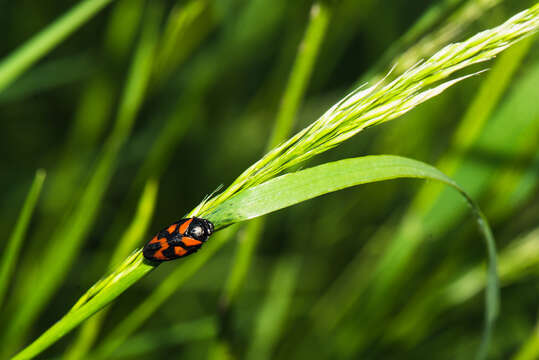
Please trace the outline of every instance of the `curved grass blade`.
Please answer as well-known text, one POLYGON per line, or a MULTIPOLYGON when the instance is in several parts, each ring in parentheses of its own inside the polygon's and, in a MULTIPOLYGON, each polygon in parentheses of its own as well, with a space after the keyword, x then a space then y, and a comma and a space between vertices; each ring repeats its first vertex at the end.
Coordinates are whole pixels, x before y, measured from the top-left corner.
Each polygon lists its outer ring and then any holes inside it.
POLYGON ((393 156, 368 156, 360 158, 344 160, 322 165, 294 173, 281 176, 244 191, 221 204, 216 210, 206 215, 218 227, 257 217, 330 192, 361 184, 404 177, 432 179, 439 181, 456 189, 466 200, 472 209, 480 230, 486 242, 489 260, 486 293, 486 322, 483 340, 477 356, 478 359, 484 359, 486 355, 494 323, 499 310, 499 290, 496 266, 496 253, 494 240, 485 217, 475 203, 455 182, 433 167, 414 160, 393 156))
POLYGON ((15 266, 31 217, 34 210, 46 176, 45 171, 41 169, 37 171, 29 192, 27 196, 13 232, 9 239, 5 249, 4 249, 2 259, 0 263, 0 306, 2 305, 9 282, 9 280, 15 266))
MULTIPOLYGON (((326 164, 278 177, 242 192, 223 203, 205 217, 215 223, 217 229, 238 222, 258 217, 318 196, 349 187, 367 183, 400 178, 419 178, 440 181, 456 189, 466 200, 471 207, 487 244, 489 260, 486 297, 486 329, 479 357, 486 353, 495 318, 497 317, 499 305, 499 296, 495 244, 488 223, 478 207, 455 182, 433 167, 415 160, 395 156, 383 155, 343 160, 326 164)), ((153 269, 153 266, 144 262, 141 253, 138 251, 130 257, 114 272, 99 282, 83 296, 71 311, 13 359, 20 360, 34 357, 93 314, 108 304, 134 283, 153 269)), ((192 264, 192 271, 182 273, 185 282, 201 265, 201 257, 208 258, 219 247, 211 245, 222 245, 223 241, 216 244, 215 240, 206 246, 206 251, 185 264, 192 264)), ((150 312, 146 306, 146 314, 137 312, 136 324, 141 325, 160 306, 152 306, 150 312)), ((162 294, 154 294, 158 299, 167 297, 170 290, 166 288, 162 294)), ((138 326, 132 326, 129 330, 134 331, 138 326)), ((126 337, 130 334, 120 333, 126 337)))
POLYGON ((74 31, 93 16, 104 7, 113 0, 85 0, 76 5, 65 14, 16 50, 0 63, 0 92, 9 85, 35 62, 50 51, 74 31))
POLYGON ((451 74, 468 66, 486 61, 538 30, 539 26, 539 3, 532 7, 515 15, 499 26, 479 33, 463 42, 447 45, 427 60, 419 63, 388 83, 383 80, 368 88, 358 88, 350 93, 324 113, 320 118, 269 152, 262 158, 247 169, 225 190, 205 203, 201 212, 211 211, 223 202, 241 191, 266 181, 292 167, 337 146, 366 128, 395 119, 422 103, 440 94, 450 87, 463 80, 478 73, 463 76, 450 80, 446 80, 451 74))
MULTIPOLYGON (((330 334, 353 310, 364 320, 378 323, 389 316, 393 310, 401 308, 397 294, 408 265, 417 260, 416 251, 430 235, 445 233, 467 215, 467 208, 441 184, 427 181, 421 187, 398 226, 387 224, 393 231, 380 231, 368 241, 370 245, 356 255, 339 277, 318 301, 312 312, 316 330, 322 334, 330 334), (384 248, 385 252, 379 252, 375 263, 371 253, 373 248, 384 248), (364 296, 370 298, 360 303, 359 299, 364 296)), ((517 44, 497 59, 457 127, 452 139, 452 148, 457 150, 442 155, 436 167, 453 178, 467 190, 468 194, 476 198, 483 197, 487 188, 496 189, 495 195, 486 197, 506 211, 514 211, 514 205, 502 199, 513 194, 513 190, 490 184, 495 179, 497 184, 501 177, 492 166, 485 166, 471 155, 470 151, 488 146, 492 153, 510 153, 513 159, 528 158, 520 152, 514 153, 528 134, 538 133, 533 121, 539 113, 533 110, 533 88, 539 79, 539 71, 529 71, 514 84, 514 89, 496 111, 497 102, 507 91, 511 76, 519 66, 534 37, 530 37, 517 44), (499 149, 505 143, 511 144, 514 149, 499 149), (510 116, 517 111, 521 114, 516 119, 510 116), (509 126, 515 129, 509 134, 506 130, 509 126), (495 109, 497 114, 487 121, 495 109)), ((363 340, 350 347, 352 352, 369 345, 376 337, 383 336, 384 329, 379 327, 375 330, 361 324, 363 340)), ((531 173, 537 173, 532 167, 531 173)), ((415 334, 420 331, 415 327, 415 334)), ((489 217, 493 221, 491 212, 489 217)))

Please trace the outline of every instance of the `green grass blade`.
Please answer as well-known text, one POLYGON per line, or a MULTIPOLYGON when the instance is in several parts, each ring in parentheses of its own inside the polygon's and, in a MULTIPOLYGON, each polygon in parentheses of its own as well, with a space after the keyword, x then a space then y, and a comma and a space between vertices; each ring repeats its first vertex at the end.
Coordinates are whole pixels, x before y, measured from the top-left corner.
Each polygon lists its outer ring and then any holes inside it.
MULTIPOLYGON (((516 45, 506 53, 500 56, 498 61, 494 65, 468 108, 455 133, 452 140, 456 153, 451 153, 440 160, 440 168, 445 172, 453 172, 462 158, 464 153, 470 149, 480 136, 484 128, 487 121, 498 105, 502 97, 506 92, 514 75, 521 65, 534 40, 535 36, 523 40, 521 43, 516 45)), ((434 198, 433 193, 424 195, 427 198, 434 198)))
POLYGON ((212 237, 210 246, 205 246, 204 250, 199 253, 194 257, 190 258, 178 265, 168 277, 152 292, 150 296, 146 299, 127 317, 117 324, 105 338, 101 346, 96 349, 95 354, 98 358, 108 358, 124 341, 150 318, 157 310, 161 308, 162 304, 190 278, 223 246, 235 232, 235 228, 228 228, 212 237))
POLYGON ((160 44, 156 61, 157 63, 154 69, 154 76, 158 82, 162 81, 169 77, 174 70, 178 68, 187 57, 192 52, 217 24, 215 17, 212 13, 212 5, 206 0, 192 0, 185 3, 177 3, 170 12, 160 44))
POLYGON ((248 272, 258 241, 263 233, 264 223, 262 219, 257 219, 247 224, 243 233, 238 238, 237 250, 235 254, 232 268, 226 281, 221 301, 225 312, 234 300, 242 285, 248 272))
POLYGON ((157 37, 158 15, 152 13, 142 35, 141 40, 130 71, 123 98, 121 102, 114 130, 105 144, 96 168, 76 208, 66 221, 53 235, 46 252, 43 256, 40 266, 36 267, 36 271, 45 268, 49 270, 45 273, 41 272, 36 276, 41 280, 36 284, 29 281, 26 297, 26 301, 22 303, 14 319, 10 324, 8 335, 9 343, 19 343, 15 339, 25 334, 28 327, 50 299, 67 273, 67 269, 73 263, 82 244, 96 217, 107 187, 110 182, 117 163, 117 157, 123 145, 127 140, 134 122, 136 114, 142 103, 146 86, 151 70, 153 51, 157 37))
POLYGON ((137 38, 137 36, 141 27, 141 23, 144 17, 145 7, 147 2, 144 0, 119 0, 111 10, 108 23, 106 27, 104 46, 108 54, 119 62, 125 59, 126 61, 130 51, 137 38))
MULTIPOLYGON (((128 256, 131 251, 141 242, 143 237, 147 232, 149 224, 154 210, 157 193, 157 182, 154 180, 149 180, 146 185, 140 198, 138 208, 131 224, 126 230, 120 240, 117 247, 110 260, 109 269, 112 270, 114 266, 120 263, 122 259, 128 256)), ((93 345, 98 335, 107 312, 107 308, 87 321, 86 321, 80 330, 79 335, 65 355, 64 359, 68 360, 84 359, 86 355, 93 345)))
POLYGON ((113 0, 84 0, 74 7, 61 17, 12 53, 0 63, 0 92, 3 90, 34 63, 50 51, 78 28, 113 0))
MULTIPOLYGON (((316 1, 311 8, 309 21, 304 35, 299 45, 294 63, 283 94, 270 138, 266 148, 271 149, 286 140, 290 135, 294 125, 298 110, 304 98, 308 83, 312 75, 315 63, 328 28, 333 8, 327 4, 316 1)), ((228 318, 226 314, 244 282, 263 232, 265 221, 261 218, 248 223, 241 239, 238 244, 233 264, 222 295, 222 318, 228 318)), ((266 354, 270 354, 278 327, 284 323, 276 321, 271 323, 273 327, 273 338, 259 336, 252 341, 251 353, 261 356, 264 350, 266 354)), ((217 343, 212 359, 222 359, 230 351, 226 348, 232 346, 228 342, 222 341, 217 343)), ((263 333, 270 332, 266 329, 269 322, 260 317, 259 322, 263 333)), ((264 317, 265 312, 261 311, 260 316, 264 317)), ((269 298, 268 305, 274 303, 269 298)))
POLYGON ((360 84, 367 80, 374 78, 390 63, 394 66, 394 73, 398 75, 407 69, 439 49, 446 44, 458 38, 469 25, 478 19, 488 11, 500 3, 502 0, 492 0, 488 1, 478 0, 469 0, 444 21, 444 23, 434 30, 430 32, 418 41, 415 41, 422 30, 438 21, 446 8, 454 6, 455 1, 450 0, 443 3, 436 3, 426 13, 409 31, 390 48, 366 75, 362 77, 358 83, 360 84), (401 50, 406 50, 400 54, 401 50), (408 49, 404 48, 410 46, 408 49))
MULTIPOLYGON (((484 135, 484 127, 490 115, 509 85, 509 80, 526 53, 529 45, 527 41, 514 49, 515 53, 502 56, 500 63, 495 65, 459 125, 453 139, 453 143, 457 151, 449 153, 441 158, 437 167, 446 173, 453 174, 463 179, 461 183, 471 178, 469 187, 474 189, 474 193, 480 192, 480 188, 474 182, 481 178, 477 172, 479 167, 467 160, 465 153, 473 146, 478 146, 479 138, 484 135)), ((419 242, 425 232, 420 229, 416 235, 411 235, 410 228, 415 228, 412 224, 423 221, 429 217, 441 220, 436 227, 441 231, 447 228, 451 218, 456 215, 450 214, 453 207, 441 197, 448 194, 440 185, 432 183, 424 185, 419 191, 403 221, 400 231, 403 235, 396 238, 394 242, 385 253, 377 267, 380 273, 376 280, 373 291, 377 297, 384 297, 394 280, 403 270, 412 258, 413 249, 419 246, 419 242), (431 211, 436 211, 436 205, 438 209, 446 208, 443 214, 433 215, 431 211)))
MULTIPOLYGON (((407 306, 396 316, 392 320, 393 324, 384 335, 385 339, 391 341, 407 341, 410 347, 417 346, 418 342, 436 331, 432 326, 438 316, 449 308, 461 305, 480 293, 485 287, 486 279, 484 271, 484 264, 478 264, 455 278, 441 288, 438 283, 418 291, 413 297, 407 306)), ((520 281, 528 275, 539 271, 539 227, 518 239, 498 253, 498 265, 500 281, 502 287, 508 286, 520 281)), ((450 267, 449 271, 454 271, 454 267, 450 267)))
POLYGON ((123 264, 111 275, 96 284, 102 291, 96 292, 92 287, 87 294, 83 297, 87 301, 82 305, 77 308, 73 309, 59 321, 46 331, 36 340, 11 359, 15 360, 30 359, 35 357, 70 331, 82 322, 101 309, 122 293, 141 278, 154 269, 154 266, 145 263, 141 253, 137 252, 125 260, 123 264))
POLYGON ((537 324, 530 337, 527 340, 511 360, 533 360, 539 358, 539 320, 537 324))
POLYGON ((481 232, 486 242, 489 259, 487 280, 485 329, 484 338, 478 353, 478 358, 483 359, 486 355, 494 321, 498 313, 499 301, 496 267, 496 257, 494 240, 484 217, 475 204, 458 185, 434 168, 422 163, 403 158, 391 156, 369 156, 361 158, 344 160, 319 166, 294 173, 281 176, 244 191, 220 205, 215 211, 206 215, 217 226, 223 226, 257 217, 333 191, 360 184, 391 179, 399 177, 406 177, 427 178, 433 180, 437 180, 458 190, 465 198, 474 211, 481 232))
POLYGON ((130 226, 126 230, 120 240, 111 260, 109 267, 111 271, 117 263, 118 264, 132 251, 140 244, 148 229, 149 224, 154 211, 155 203, 157 195, 158 187, 157 181, 154 178, 147 181, 140 198, 137 211, 130 226))
MULTIPOLYGON (((299 107, 304 97, 308 81, 312 74, 313 68, 327 29, 331 15, 331 8, 327 5, 316 2, 311 9, 311 17, 304 36, 300 44, 294 65, 286 88, 284 92, 271 137, 268 143, 269 148, 279 145, 290 135, 299 107)), ((225 289, 222 302, 227 306, 235 296, 247 273, 251 260, 264 226, 262 219, 249 223, 245 232, 243 241, 239 242, 238 249, 225 289)))
POLYGON ((297 282, 300 268, 300 262, 294 258, 281 258, 276 265, 271 279, 269 285, 267 297, 257 318, 257 321, 250 346, 247 351, 246 359, 251 360, 259 359, 263 360, 272 358, 272 351, 278 339, 284 324, 285 320, 293 295, 293 291, 297 282))
POLYGON ((290 135, 295 118, 304 96, 307 85, 312 73, 315 62, 326 33, 330 19, 331 13, 331 8, 322 2, 316 2, 312 7, 310 21, 303 39, 299 47, 297 56, 281 102, 279 110, 270 140, 268 144, 270 149, 278 145, 286 139, 290 135))
MULTIPOLYGON (((414 160, 393 156, 369 156, 361 158, 343 160, 281 176, 242 192, 224 203, 207 216, 218 228, 266 214, 330 192, 366 183, 406 177, 427 179, 440 181, 458 190, 472 208, 487 244, 489 259, 486 299, 486 331, 482 351, 486 350, 492 326, 498 312, 498 292, 495 245, 493 238, 485 218, 475 204, 457 184, 436 169, 428 165, 414 160)), ((119 268, 88 291, 68 314, 13 359, 26 359, 38 354, 87 318, 110 302, 153 268, 142 260, 142 252, 138 251, 125 261, 119 268)), ((132 316, 117 326, 109 335, 97 354, 105 357, 109 355, 165 301, 178 288, 178 283, 182 283, 193 275, 224 243, 228 237, 226 233, 213 237, 212 246, 206 246, 205 251, 185 262, 173 272, 180 281, 171 276, 144 302, 134 311, 132 316)))
POLYGON ((263 182, 291 167, 299 164, 314 156, 333 148, 368 127, 395 119, 471 75, 465 76, 450 80, 446 80, 448 76, 471 65, 487 61, 511 45, 536 32, 539 27, 539 3, 533 7, 515 15, 499 26, 479 33, 463 42, 448 45, 427 60, 411 68, 387 84, 382 81, 368 88, 357 88, 333 106, 316 121, 268 153, 261 159, 246 170, 224 191, 204 204, 201 211, 208 211, 241 190, 263 182))
POLYGON ((8 240, 6 247, 3 251, 3 255, 0 264, 0 306, 1 306, 5 297, 9 282, 11 276, 15 267, 26 232, 31 218, 39 197, 46 174, 44 170, 38 170, 35 176, 32 184, 27 196, 13 232, 8 240))
MULTIPOLYGON (((406 267, 415 259, 413 253, 429 235, 445 233, 457 218, 464 215, 467 209, 460 204, 458 198, 451 197, 439 183, 426 183, 421 188, 388 245, 384 245, 385 250, 377 260, 378 264, 372 262, 372 256, 368 257, 368 251, 357 255, 339 280, 334 283, 314 308, 316 327, 324 332, 331 332, 353 307, 361 296, 374 296, 373 305, 379 310, 391 303, 394 297, 386 294, 397 292, 400 276, 406 274, 406 267), (435 206, 438 208, 438 212, 429 211, 435 206), (328 312, 321 309, 328 309, 328 305, 332 305, 328 312), (378 269, 375 274, 371 269, 378 269)), ((501 56, 490 71, 460 123, 452 141, 457 151, 450 152, 443 156, 437 167, 446 173, 455 173, 460 183, 476 198, 480 196, 480 189, 476 184, 479 179, 495 179, 491 172, 495 171, 490 167, 483 172, 476 162, 466 156, 466 150, 477 146, 481 148, 481 138, 492 138, 503 132, 503 137, 492 142, 501 143, 508 140, 518 144, 519 134, 507 137, 505 130, 509 125, 517 128, 530 127, 535 111, 527 108, 529 115, 521 116, 522 120, 517 123, 511 120, 509 114, 514 114, 520 106, 512 106, 506 109, 501 121, 486 128, 488 115, 496 108, 497 102, 492 100, 501 98, 510 85, 509 78, 521 63, 532 40, 530 37, 501 56), (465 129, 471 129, 468 134, 465 129)), ((515 98, 528 98, 528 103, 534 95, 531 88, 538 78, 535 70, 516 86, 515 98)), ((388 237, 385 233, 372 237, 370 247, 376 247, 388 237)), ((365 316, 372 317, 375 311, 365 310, 365 316)), ((373 331, 366 327, 367 336, 375 336, 373 331)), ((367 306, 363 302, 361 310, 367 306)), ((530 129, 522 134, 534 131, 530 129)), ((380 319, 372 321, 379 323, 380 319)))
POLYGON ((453 187, 457 187, 455 183, 433 167, 420 162, 395 156, 368 156, 338 161, 303 170, 278 177, 244 191, 221 204, 218 208, 204 216, 211 220, 217 227, 221 227, 261 216, 318 196, 349 187, 371 182, 387 180, 403 177, 411 177, 422 178, 428 175, 429 179, 436 180, 453 187), (329 177, 334 177, 335 181, 330 181, 329 177))
MULTIPOLYGON (((427 184, 420 191, 414 200, 390 246, 385 251, 376 267, 375 276, 370 279, 371 285, 370 292, 371 304, 381 310, 381 302, 391 303, 393 298, 387 294, 394 291, 404 271, 414 259, 413 255, 423 239, 430 235, 443 233, 459 219, 463 217, 466 209, 444 189, 434 184, 427 184), (419 225, 426 222, 426 226, 419 225)), ((476 134, 477 123, 484 123, 482 116, 466 118, 470 121, 462 124, 461 128, 470 127, 470 134, 463 132, 465 136, 455 138, 455 143, 464 151, 473 145, 472 149, 493 154, 513 154, 514 158, 518 158, 518 153, 514 154, 514 149, 518 149, 523 140, 527 142, 530 133, 537 133, 537 109, 533 102, 534 95, 533 89, 539 77, 539 73, 535 69, 518 82, 514 93, 510 93, 506 101, 482 132, 476 134), (523 101, 528 103, 527 111, 516 118, 511 118, 518 110, 523 101), (507 134, 508 126, 514 130, 507 134)), ((445 156, 440 162, 440 167, 450 172, 474 197, 478 197, 486 191, 488 184, 495 180, 497 175, 494 167, 462 155, 445 156)), ((500 79, 500 83, 479 92, 478 97, 499 97, 507 85, 503 82, 505 67, 499 67, 492 76, 500 79)), ((486 112, 490 112, 493 104, 486 102, 490 106, 480 107, 486 112)), ((512 68, 505 63, 508 71, 512 68)), ((515 58, 518 62, 518 49, 515 58)), ((370 317, 372 312, 366 311, 370 317)), ((362 308, 367 308, 364 303, 362 308)))

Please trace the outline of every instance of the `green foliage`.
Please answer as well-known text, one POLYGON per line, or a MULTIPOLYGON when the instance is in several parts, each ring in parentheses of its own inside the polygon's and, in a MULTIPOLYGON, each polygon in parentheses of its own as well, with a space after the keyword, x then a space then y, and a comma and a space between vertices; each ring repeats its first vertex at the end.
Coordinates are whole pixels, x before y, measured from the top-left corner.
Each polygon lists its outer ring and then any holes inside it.
POLYGON ((298 358, 432 358, 500 358, 531 359, 537 357, 536 287, 539 265, 537 244, 539 107, 537 100, 538 63, 534 34, 539 27, 539 4, 526 0, 439 0, 425 8, 356 0, 297 2, 283 0, 173 1, 120 0, 108 11, 101 12, 111 1, 83 0, 68 11, 59 4, 11 2, 0 15, 7 29, 0 69, 0 107, 5 197, 0 225, 10 237, 1 246, 0 288, 1 358, 28 359, 36 357, 147 359, 171 350, 183 358, 298 358), (218 230, 196 255, 158 266, 145 260, 139 249, 156 230, 179 218, 196 215, 212 220, 218 230), (45 175, 39 170, 29 192, 26 184, 37 166, 48 170, 41 202, 37 202, 45 175), (485 209, 500 248, 498 284, 494 238, 479 205, 485 209), (488 262, 472 224, 469 207, 487 246, 488 262), (387 181, 399 178, 429 179, 417 192, 413 181, 387 181), (407 156, 377 155, 358 157, 358 153, 394 153, 407 156), (498 56, 487 73, 484 62, 498 56), (82 324, 78 336, 64 336, 82 324), (373 127, 397 118, 404 119, 381 127, 373 127), (16 214, 26 193, 23 210, 16 214))
POLYGON ((0 91, 4 90, 10 84, 22 73, 30 67, 34 63, 50 51, 74 31, 76 30, 104 7, 109 4, 112 0, 85 0, 78 4, 48 27, 31 39, 0 63, 0 91))
POLYGON ((31 217, 34 210, 46 176, 46 173, 42 170, 38 170, 26 199, 12 234, 9 239, 0 262, 0 304, 1 306, 6 295, 6 291, 9 285, 9 281, 17 262, 25 236, 27 232, 31 217))

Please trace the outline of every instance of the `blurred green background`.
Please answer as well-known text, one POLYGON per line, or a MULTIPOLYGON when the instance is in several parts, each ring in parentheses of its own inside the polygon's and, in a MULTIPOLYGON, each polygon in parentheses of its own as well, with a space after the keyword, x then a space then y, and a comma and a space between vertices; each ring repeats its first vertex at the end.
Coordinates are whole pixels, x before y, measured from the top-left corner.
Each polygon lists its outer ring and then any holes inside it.
MULTIPOLYGON (((0 311, 0 338, 9 355, 38 336, 70 309, 80 296, 107 271, 118 243, 137 215, 138 204, 146 205, 134 246, 142 246, 156 231, 177 220, 222 184, 229 184, 245 169, 264 154, 292 68, 313 11, 323 6, 328 23, 321 31, 319 51, 312 56, 312 72, 308 71, 293 128, 296 132, 312 122, 357 84, 374 80, 387 73, 397 58, 396 75, 449 42, 463 40, 482 30, 496 26, 535 1, 507 0, 384 1, 358 0, 329 1, 313 5, 311 1, 262 0, 180 1, 116 0, 0 92, 1 205, 0 227, 5 235, 0 247, 4 252, 37 169, 46 169, 47 176, 0 311), (57 277, 40 285, 40 272, 52 272, 58 262, 57 277)), ((401 180, 363 186, 327 195, 265 217, 265 223, 249 227, 240 224, 226 231, 229 242, 183 284, 170 285, 171 293, 159 303, 150 297, 182 262, 194 261, 194 257, 165 263, 110 305, 101 327, 71 333, 44 353, 40 358, 233 359, 471 359, 480 341, 483 323, 484 247, 466 206, 454 191, 415 180, 401 180), (155 312, 120 340, 117 328, 121 321, 140 314, 143 300, 157 305, 155 312), (228 286, 231 270, 241 266, 236 251, 253 237, 252 258, 238 284, 228 286), (86 349, 76 348, 87 335, 86 349), (99 353, 117 338, 117 344, 99 353)), ((393 154, 407 156, 433 164, 455 179, 482 207, 490 221, 499 247, 502 304, 489 359, 539 359, 539 331, 536 324, 539 301, 539 46, 530 37, 488 63, 490 71, 463 82, 397 120, 362 132, 341 146, 310 161, 308 165, 368 154, 393 154)), ((3 32, 0 57, 6 56, 73 6, 73 2, 1 1, 0 22, 3 32)))

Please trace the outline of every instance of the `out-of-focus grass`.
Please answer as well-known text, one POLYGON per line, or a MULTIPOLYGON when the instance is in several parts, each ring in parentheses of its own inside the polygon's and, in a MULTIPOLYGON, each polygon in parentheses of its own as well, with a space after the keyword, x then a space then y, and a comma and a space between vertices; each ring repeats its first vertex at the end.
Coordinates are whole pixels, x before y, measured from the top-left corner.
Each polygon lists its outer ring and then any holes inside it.
POLYGON ((9 237, 8 242, 0 261, 0 306, 3 304, 7 289, 9 285, 10 278, 16 266, 24 239, 27 232, 30 221, 39 197, 46 174, 44 170, 38 170, 35 176, 14 229, 11 236, 9 237))
MULTIPOLYGON (((364 301, 357 305, 363 321, 378 322, 392 308, 394 297, 388 295, 397 293, 400 289, 394 284, 404 283, 414 265, 418 260, 414 254, 421 239, 443 231, 465 213, 465 207, 436 184, 427 184, 421 189, 400 226, 396 236, 392 233, 392 244, 386 247, 377 266, 378 270, 365 274, 367 263, 363 266, 359 263, 364 262, 362 254, 357 257, 358 266, 350 266, 356 276, 346 273, 346 284, 339 283, 334 292, 326 295, 314 311, 319 328, 328 331, 334 328, 368 287, 370 300, 364 301), (357 284, 366 281, 366 286, 357 284), (330 303, 335 307, 329 308, 330 303), (329 309, 323 312, 323 308, 329 309), (343 289, 354 289, 347 291, 343 289)), ((455 134, 453 142, 454 150, 441 159, 438 166, 454 176, 466 189, 476 196, 487 189, 489 182, 495 180, 492 176, 494 169, 486 164, 479 163, 469 156, 471 149, 484 149, 488 146, 485 142, 498 145, 495 136, 511 126, 513 132, 502 134, 506 140, 514 135, 511 148, 519 139, 526 140, 528 133, 534 133, 535 123, 532 109, 519 118, 520 124, 506 114, 517 109, 513 106, 500 114, 489 123, 487 128, 480 132, 481 126, 494 105, 493 100, 507 87, 503 79, 510 70, 511 64, 520 62, 530 43, 521 45, 513 54, 507 54, 497 66, 490 71, 489 78, 464 117, 455 134)), ((523 92, 514 98, 525 96, 534 96, 530 86, 523 84, 518 87, 523 92)), ((371 328, 364 336, 366 344, 376 334, 371 328)), ((535 76, 531 77, 529 85, 535 83, 535 76)), ((379 238, 374 238, 370 241, 379 242, 379 238)))
MULTIPOLYGON (((130 226, 125 231, 114 251, 110 260, 109 269, 113 269, 118 264, 134 250, 141 241, 147 232, 149 223, 154 211, 155 201, 157 194, 157 184, 155 180, 150 180, 146 185, 140 199, 137 211, 130 226)), ((64 357, 66 359, 84 359, 98 336, 102 323, 106 316, 106 309, 88 320, 81 328, 77 339, 64 357)))
POLYGON ((246 354, 246 359, 268 359, 272 358, 272 349, 275 345, 285 323, 287 312, 293 297, 293 291, 295 287, 299 273, 300 263, 298 259, 290 258, 283 258, 276 264, 275 269, 269 284, 268 293, 257 318, 257 325, 254 331, 251 343, 246 354))
MULTIPOLYGON (((37 266, 53 251, 69 260, 47 303, 21 332, 20 341, 42 335, 106 269, 121 242, 141 247, 145 224, 134 233, 130 224, 139 223, 135 210, 144 186, 151 177, 159 180, 160 189, 150 233, 183 215, 220 183, 229 184, 270 142, 275 118, 287 118, 284 135, 313 121, 359 78, 369 81, 387 73, 389 63, 398 63, 390 78, 452 41, 457 41, 500 23, 522 9, 534 5, 534 1, 454 0, 407 4, 347 0, 327 3, 333 14, 321 47, 311 54, 296 47, 309 23, 310 2, 265 1, 119 1, 109 10, 98 13, 98 7, 40 39, 45 46, 19 52, 20 66, 9 72, 0 107, 3 161, 0 227, 9 235, 34 168, 46 168, 49 176, 12 277, 13 294, 0 314, 0 321, 10 325, 28 305, 26 294, 36 283, 37 266), (125 99, 121 86, 148 27, 148 12, 162 6, 165 14, 156 23, 152 57, 143 76, 131 76, 148 83, 141 97, 136 121, 115 157, 115 172, 88 208, 79 204, 107 142, 105 137, 115 125, 109 119, 125 99), (69 256, 71 244, 53 245, 51 237, 75 210, 88 221, 79 250, 69 256)), ((148 278, 138 281, 154 268, 135 254, 117 267, 82 298, 69 314, 80 321, 134 284, 106 311, 87 321, 78 338, 66 337, 43 355, 52 358, 64 353, 75 358, 104 355, 149 358, 166 349, 184 358, 244 358, 248 353, 275 358, 386 358, 398 353, 404 358, 427 358, 435 352, 440 359, 471 358, 478 345, 482 315, 483 253, 460 200, 434 184, 426 184, 407 207, 416 187, 397 182, 329 195, 257 220, 238 233, 239 251, 250 255, 234 258, 232 248, 223 246, 239 229, 234 227, 215 234, 201 252, 185 260, 164 264, 148 278), (278 272, 286 258, 298 261, 294 271, 278 272), (223 297, 231 307, 221 314, 223 297), (109 287, 107 295, 98 290, 109 287)), ((487 210, 501 248, 502 311, 491 354, 495 357, 525 359, 535 357, 536 279, 534 248, 519 240, 536 228, 539 175, 537 169, 536 43, 531 37, 499 57, 489 71, 443 94, 398 122, 368 131, 312 161, 327 162, 364 153, 398 153, 436 163, 454 176, 487 210)), ((7 54, 67 10, 60 4, 7 3, 0 16, 8 28, 1 54, 7 54)), ((45 338, 65 333, 75 323, 60 322, 45 338)), ((0 335, 6 352, 18 346, 3 329, 0 335)), ((100 1, 81 1, 88 11, 100 1)), ((53 274, 57 262, 48 261, 53 274)))
POLYGON ((57 20, 36 36, 28 41, 0 63, 0 92, 8 86, 23 72, 40 58, 44 56, 73 32, 92 17, 112 0, 84 0, 71 9, 63 16, 57 20))
POLYGON ((6 337, 13 347, 21 341, 31 323, 47 303, 66 275, 66 271, 76 258, 83 241, 95 219, 103 197, 113 174, 121 148, 129 136, 132 127, 138 110, 141 104, 149 75, 156 38, 156 28, 160 17, 155 10, 148 15, 146 28, 141 39, 137 53, 134 58, 123 98, 119 108, 114 128, 107 141, 90 180, 76 207, 70 215, 54 233, 41 257, 39 266, 34 269, 38 274, 33 274, 22 283, 26 285, 21 296, 26 299, 15 315, 7 330, 6 337), (49 269, 46 273, 42 273, 42 268, 49 269), (37 277, 38 283, 34 282, 37 277))
POLYGON ((539 355, 539 326, 536 327, 522 347, 512 359, 515 360, 531 360, 537 358, 539 355))

